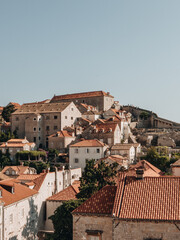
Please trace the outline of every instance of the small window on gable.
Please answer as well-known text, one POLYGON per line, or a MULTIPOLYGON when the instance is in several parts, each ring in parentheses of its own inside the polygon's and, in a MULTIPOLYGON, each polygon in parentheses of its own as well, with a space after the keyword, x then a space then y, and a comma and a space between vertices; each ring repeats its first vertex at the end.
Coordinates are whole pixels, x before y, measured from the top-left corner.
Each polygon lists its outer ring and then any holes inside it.
POLYGON ((71 108, 71 112, 72 111, 75 109, 71 108))

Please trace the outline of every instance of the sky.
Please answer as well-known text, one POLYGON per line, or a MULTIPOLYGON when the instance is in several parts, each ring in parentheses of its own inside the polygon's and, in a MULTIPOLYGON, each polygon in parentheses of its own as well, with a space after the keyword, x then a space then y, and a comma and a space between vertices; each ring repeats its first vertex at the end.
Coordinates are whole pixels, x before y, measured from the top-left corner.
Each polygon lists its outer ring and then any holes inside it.
POLYGON ((6 106, 10 101, 21 103, 19 104, 52 98, 55 95, 99 90, 108 91, 123 105, 129 104, 150 110, 157 113, 161 117, 180 122, 179 98, 180 84, 180 0, 174 0, 77 0, 33 0, 29 1, 19 0, 0 0, 0 106, 6 106))

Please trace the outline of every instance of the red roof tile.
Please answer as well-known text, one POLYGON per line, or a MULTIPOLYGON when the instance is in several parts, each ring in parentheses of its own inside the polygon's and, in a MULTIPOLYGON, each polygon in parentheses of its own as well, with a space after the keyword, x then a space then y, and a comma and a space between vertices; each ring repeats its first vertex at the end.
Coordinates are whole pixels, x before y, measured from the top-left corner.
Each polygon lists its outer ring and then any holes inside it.
POLYGON ((108 96, 113 98, 114 97, 105 92, 101 91, 93 91, 91 92, 86 92, 80 93, 70 94, 55 96, 51 99, 51 102, 54 102, 60 100, 66 100, 73 99, 84 98, 93 97, 104 96, 108 96))
POLYGON ((68 187, 61 191, 56 194, 55 194, 47 199, 49 201, 67 201, 72 199, 76 199, 76 195, 79 191, 80 182, 77 183, 79 184, 76 183, 68 187))
POLYGON ((111 215, 113 207, 114 200, 116 191, 116 186, 104 186, 100 191, 96 193, 90 198, 72 212, 75 213, 81 213, 98 214, 102 214, 111 215))
POLYGON ((91 139, 93 140, 84 140, 79 142, 72 145, 70 146, 73 147, 103 147, 106 145, 100 141, 96 139, 91 139))
POLYGON ((34 190, 17 183, 13 180, 3 180, 5 181, 0 181, 0 189, 2 192, 1 202, 2 201, 3 201, 5 206, 9 205, 26 198, 38 193, 38 192, 34 190), (11 192, 12 186, 14 189, 13 193, 11 192))
POLYGON ((49 138, 54 137, 61 137, 59 138, 66 137, 72 137, 72 133, 69 132, 65 130, 61 130, 63 131, 58 131, 54 134, 50 135, 49 138))
POLYGON ((117 190, 113 212, 116 217, 123 219, 130 219, 153 220, 170 220, 168 221, 176 220, 180 221, 180 178, 176 177, 170 177, 172 178, 164 177, 146 177, 142 180, 138 180, 134 177, 127 177, 120 180, 117 190))

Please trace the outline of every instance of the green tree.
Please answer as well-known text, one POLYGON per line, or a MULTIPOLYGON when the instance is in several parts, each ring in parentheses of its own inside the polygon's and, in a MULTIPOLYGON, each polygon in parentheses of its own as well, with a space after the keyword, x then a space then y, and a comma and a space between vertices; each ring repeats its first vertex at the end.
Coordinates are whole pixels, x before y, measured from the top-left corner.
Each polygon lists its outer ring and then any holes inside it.
POLYGON ((108 165, 103 161, 97 164, 95 164, 95 160, 93 159, 88 161, 87 160, 86 166, 82 174, 82 176, 80 179, 80 189, 79 187, 80 192, 77 194, 77 198, 82 199, 86 199, 90 197, 91 197, 91 195, 98 191, 103 187, 107 185, 115 185, 115 178, 117 174, 117 168, 118 164, 116 163, 115 163, 108 165))
POLYGON ((169 157, 165 155, 162 155, 158 154, 158 153, 154 147, 150 147, 148 151, 146 156, 144 158, 153 165, 160 169, 161 171, 166 172, 168 171, 167 167, 169 162, 169 157))
POLYGON ((7 105, 7 106, 3 108, 2 115, 3 119, 7 122, 11 121, 10 120, 11 115, 15 110, 15 109, 14 105, 10 104, 11 105, 7 105))
POLYGON ((55 210, 55 211, 54 215, 50 216, 49 219, 51 219, 53 223, 54 227, 55 230, 53 235, 49 238, 46 239, 60 240, 58 239, 65 240, 72 240, 73 234, 73 218, 71 212, 79 206, 84 201, 80 200, 71 200, 69 201, 63 202, 63 204, 55 210))

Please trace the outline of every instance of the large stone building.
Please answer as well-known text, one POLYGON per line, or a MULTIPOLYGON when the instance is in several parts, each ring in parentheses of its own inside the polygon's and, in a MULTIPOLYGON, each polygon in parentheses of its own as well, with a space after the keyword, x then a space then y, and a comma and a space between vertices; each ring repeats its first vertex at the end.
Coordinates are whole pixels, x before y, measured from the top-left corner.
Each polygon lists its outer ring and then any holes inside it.
POLYGON ((62 102, 58 103, 43 103, 23 104, 20 109, 16 110, 12 115, 11 122, 12 120, 12 132, 16 130, 19 138, 23 138, 26 136, 29 141, 36 143, 37 147, 48 147, 48 136, 55 133, 60 130, 63 130, 63 128, 69 126, 73 126, 77 118, 81 117, 81 114, 73 102, 62 102))
POLYGON ((109 240, 111 239, 116 240, 165 240, 180 239, 180 207, 179 203, 180 189, 180 177, 144 177, 139 170, 137 177, 122 176, 117 186, 106 186, 96 193, 89 199, 73 211, 73 239, 76 240, 84 239, 109 240))
POLYGON ((54 103, 61 102, 69 102, 73 101, 76 104, 85 103, 89 105, 91 105, 97 108, 98 111, 105 111, 109 109, 113 105, 114 101, 114 97, 109 94, 111 93, 107 92, 107 93, 103 91, 94 91, 92 92, 86 92, 80 93, 70 94, 55 96, 52 98, 50 102, 54 103))

